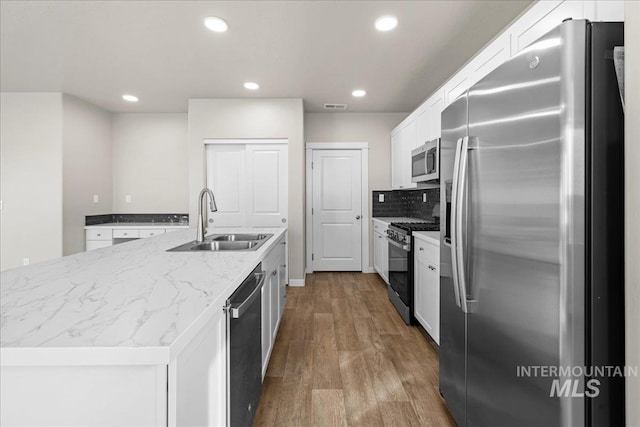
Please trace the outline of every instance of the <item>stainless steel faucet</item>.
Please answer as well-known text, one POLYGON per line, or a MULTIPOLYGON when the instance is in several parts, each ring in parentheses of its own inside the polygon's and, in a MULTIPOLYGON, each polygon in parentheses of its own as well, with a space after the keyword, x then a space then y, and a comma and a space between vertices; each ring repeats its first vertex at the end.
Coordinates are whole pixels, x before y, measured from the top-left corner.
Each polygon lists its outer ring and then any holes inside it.
POLYGON ((210 199, 210 210, 216 213, 217 209, 213 192, 207 188, 203 188, 198 197, 199 202, 198 207, 198 215, 197 230, 196 243, 201 243, 204 241, 206 226, 205 221, 206 215, 203 215, 203 202, 205 194, 208 194, 210 199))

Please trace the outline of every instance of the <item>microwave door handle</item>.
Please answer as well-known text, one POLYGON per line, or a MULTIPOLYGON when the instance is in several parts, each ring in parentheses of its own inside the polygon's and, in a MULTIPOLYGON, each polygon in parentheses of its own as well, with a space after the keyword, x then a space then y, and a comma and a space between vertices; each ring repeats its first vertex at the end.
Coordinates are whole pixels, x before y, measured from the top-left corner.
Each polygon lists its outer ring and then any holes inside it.
POLYGON ((461 137, 456 144, 456 151, 454 159, 454 164, 452 184, 451 203, 451 216, 449 220, 450 222, 451 242, 450 246, 452 265, 452 275, 455 299, 458 307, 462 308, 459 288, 457 252, 457 236, 456 221, 458 208, 457 203, 458 184, 459 178, 460 160, 461 148, 463 144, 461 137))

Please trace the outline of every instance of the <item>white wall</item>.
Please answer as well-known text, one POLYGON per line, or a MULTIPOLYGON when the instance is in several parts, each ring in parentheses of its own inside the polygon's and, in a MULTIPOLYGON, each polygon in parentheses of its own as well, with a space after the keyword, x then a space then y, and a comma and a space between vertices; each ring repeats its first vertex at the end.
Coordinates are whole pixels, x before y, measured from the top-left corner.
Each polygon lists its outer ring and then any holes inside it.
MULTIPOLYGON (((626 272, 625 276, 626 308, 626 365, 640 368, 640 176, 640 98, 640 1, 625 1, 625 8, 625 163, 625 202, 626 230, 625 258, 626 272)), ((629 377, 626 384, 626 414, 628 426, 640 426, 640 377, 629 377)))
POLYGON ((188 122, 186 114, 113 114, 113 213, 186 213, 188 209, 188 151, 187 138, 188 122), (131 195, 131 203, 126 203, 125 195, 131 195))
MULTIPOLYGON (((367 142, 369 146, 369 158, 368 210, 370 218, 372 211, 372 190, 391 190, 391 172, 390 133, 403 119, 407 117, 408 113, 305 113, 305 142, 367 142)), ((369 223, 370 263, 373 263, 373 228, 369 223)))
MULTIPOLYGON (((205 172, 204 139, 211 138, 279 138, 288 139, 289 175, 289 203, 288 224, 289 273, 290 281, 304 280, 304 180, 304 127, 303 104, 301 99, 190 99, 189 104, 189 214, 194 220, 197 216, 197 196, 205 184, 205 172)), ((196 221, 192 220, 191 224, 195 226, 196 221)))
POLYGON ((32 263, 62 256, 62 205, 63 199, 62 152, 62 95, 58 93, 1 93, 0 98, 0 181, 1 185, 0 194, 2 201, 0 240, 0 271, 21 266, 24 258, 29 258, 32 263))
POLYGON ((84 228, 86 215, 111 213, 112 205, 112 187, 113 175, 112 170, 111 113, 70 95, 65 94, 62 99, 63 147, 63 256, 85 251, 85 237, 84 228), (99 203, 93 203, 93 195, 98 195, 99 203))

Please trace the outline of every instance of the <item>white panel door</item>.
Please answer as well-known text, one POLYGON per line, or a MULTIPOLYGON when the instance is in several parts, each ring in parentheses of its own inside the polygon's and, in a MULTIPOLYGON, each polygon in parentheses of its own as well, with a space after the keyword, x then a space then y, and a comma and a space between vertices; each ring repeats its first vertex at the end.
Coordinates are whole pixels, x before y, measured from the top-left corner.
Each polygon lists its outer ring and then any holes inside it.
MULTIPOLYGON (((240 227, 245 226, 246 204, 245 145, 207 145, 207 185, 214 193, 217 206, 217 212, 208 214, 214 220, 213 227, 240 227)), ((206 207, 210 206, 207 201, 206 207)))
POLYGON ((247 206, 246 217, 247 225, 253 227, 281 227, 286 225, 288 208, 288 146, 284 144, 270 145, 260 145, 246 145, 247 196, 247 206))
POLYGON ((313 213, 313 270, 318 271, 361 271, 361 235, 362 199, 361 150, 313 150, 313 213))

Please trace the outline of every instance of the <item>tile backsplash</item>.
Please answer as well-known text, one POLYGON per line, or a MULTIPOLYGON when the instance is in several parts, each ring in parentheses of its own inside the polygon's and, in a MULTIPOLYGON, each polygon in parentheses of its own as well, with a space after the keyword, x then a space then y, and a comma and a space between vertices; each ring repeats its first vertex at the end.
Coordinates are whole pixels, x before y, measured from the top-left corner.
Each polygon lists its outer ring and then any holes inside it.
POLYGON ((372 217, 408 217, 422 219, 428 221, 439 221, 431 215, 434 208, 439 201, 440 195, 440 189, 427 189, 405 190, 383 191, 373 191, 372 217), (379 202, 379 195, 384 193, 384 202, 379 202), (423 194, 426 194, 426 202, 423 202, 423 194))

